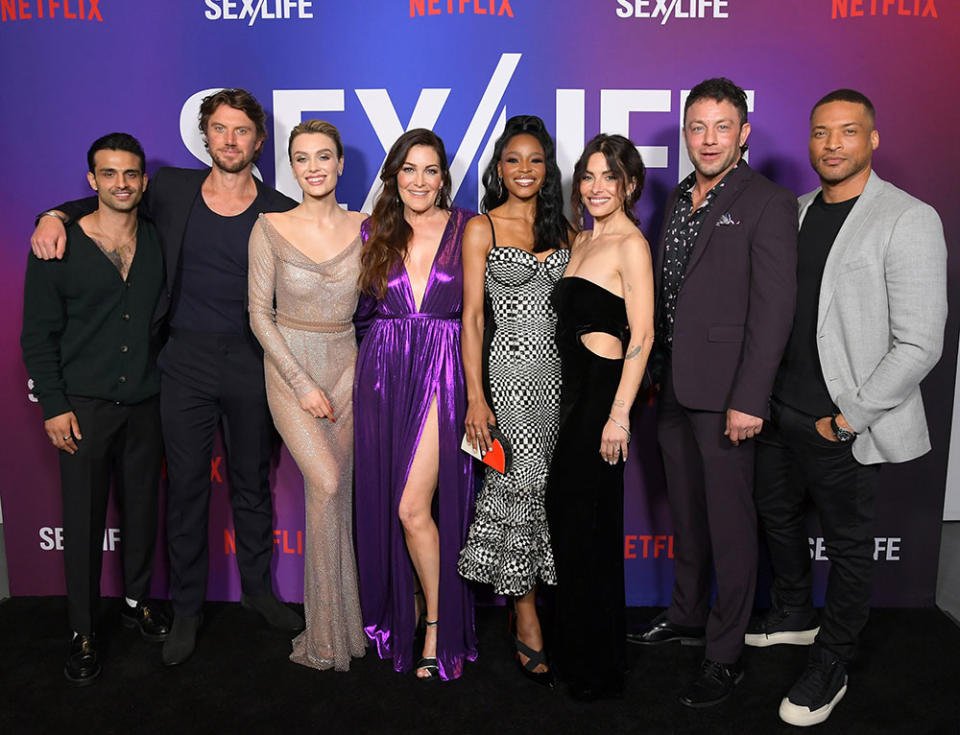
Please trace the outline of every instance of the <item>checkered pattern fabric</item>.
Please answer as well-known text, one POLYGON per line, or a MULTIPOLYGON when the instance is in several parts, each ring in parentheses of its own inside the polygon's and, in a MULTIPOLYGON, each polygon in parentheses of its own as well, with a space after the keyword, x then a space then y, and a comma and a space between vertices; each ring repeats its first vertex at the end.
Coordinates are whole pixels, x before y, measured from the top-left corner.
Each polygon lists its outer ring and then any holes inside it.
POLYGON ((516 248, 494 247, 488 256, 485 279, 486 294, 492 309, 495 329, 489 350, 489 388, 498 425, 513 449, 513 466, 506 476, 487 467, 482 488, 477 495, 474 519, 459 561, 459 572, 466 578, 492 585, 497 594, 521 596, 532 590, 538 579, 547 584, 557 583, 544 505, 544 495, 553 448, 556 442, 561 383, 559 354, 555 342, 556 315, 549 300, 554 284, 561 277, 569 259, 569 250, 557 250, 541 262, 532 253, 516 248))

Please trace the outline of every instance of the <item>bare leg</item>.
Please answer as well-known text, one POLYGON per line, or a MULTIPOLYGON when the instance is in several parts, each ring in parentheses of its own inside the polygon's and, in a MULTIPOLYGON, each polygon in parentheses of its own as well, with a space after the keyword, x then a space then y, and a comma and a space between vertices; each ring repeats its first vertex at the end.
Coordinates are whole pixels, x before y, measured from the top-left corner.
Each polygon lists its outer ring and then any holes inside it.
MULTIPOLYGON (((516 614, 516 634, 519 640, 535 651, 541 651, 544 647, 540 623, 536 609, 535 601, 536 587, 521 597, 514 598, 514 602, 516 614)), ((549 670, 546 665, 540 664, 534 669, 534 673, 543 673, 549 670)), ((518 652, 522 664, 526 664, 528 657, 518 652)))
MULTIPOLYGON (((439 559, 439 534, 431 513, 431 507, 438 480, 439 456, 438 417, 435 398, 430 406, 421 436, 399 504, 399 518, 404 528, 406 544, 424 594, 427 621, 438 621, 439 559)), ((428 658, 436 656, 437 626, 427 626, 422 656, 428 658)), ((417 677, 426 678, 431 674, 421 667, 417 672, 417 677)))

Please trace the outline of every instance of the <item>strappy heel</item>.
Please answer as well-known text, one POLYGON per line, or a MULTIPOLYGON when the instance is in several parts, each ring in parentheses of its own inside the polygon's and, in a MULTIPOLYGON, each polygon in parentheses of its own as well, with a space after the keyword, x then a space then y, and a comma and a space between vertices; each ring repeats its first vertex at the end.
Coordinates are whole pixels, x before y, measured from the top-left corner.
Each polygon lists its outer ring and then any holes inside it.
MULTIPOLYGON (((432 657, 422 657, 417 664, 415 672, 416 677, 419 681, 430 682, 439 680, 439 670, 436 656, 432 657), (429 676, 419 676, 420 669, 426 671, 429 676)), ((430 627, 437 626, 438 621, 429 621, 425 620, 425 628, 430 627)))
POLYGON ((555 684, 555 679, 552 669, 538 672, 534 670, 539 666, 549 667, 544 650, 535 651, 520 640, 517 634, 517 617, 515 606, 511 604, 508 609, 508 632, 512 639, 515 650, 515 660, 522 674, 530 680, 542 686, 552 688, 555 684), (525 664, 521 659, 521 654, 528 658, 525 664))

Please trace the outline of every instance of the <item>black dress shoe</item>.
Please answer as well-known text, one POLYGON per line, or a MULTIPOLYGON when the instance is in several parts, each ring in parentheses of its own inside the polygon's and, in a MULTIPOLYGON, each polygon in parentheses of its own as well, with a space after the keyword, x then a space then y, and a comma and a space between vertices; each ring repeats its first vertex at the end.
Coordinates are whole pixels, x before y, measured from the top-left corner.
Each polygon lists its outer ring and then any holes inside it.
POLYGON ((159 606, 140 602, 133 609, 124 603, 121 615, 121 622, 124 627, 130 629, 138 628, 142 639, 152 642, 161 642, 167 639, 170 629, 169 619, 159 606))
POLYGON ((693 646, 705 646, 705 628, 699 627, 685 626, 670 622, 665 611, 655 618, 647 629, 635 632, 628 632, 626 636, 629 642, 642 645, 659 645, 679 641, 682 645, 693 646))
POLYGON ((187 660, 194 651, 197 632, 202 622, 202 613, 194 616, 175 615, 172 626, 164 642, 162 650, 162 661, 165 666, 172 666, 180 664, 187 660))
POLYGON ((79 687, 92 685, 102 670, 98 660, 98 653, 96 639, 93 634, 81 634, 75 636, 71 642, 69 654, 64 670, 64 674, 69 683, 73 686, 79 687))
POLYGON ((737 684, 742 680, 744 674, 739 664, 724 664, 704 658, 699 674, 686 688, 679 697, 681 703, 689 707, 696 708, 710 707, 719 704, 728 698, 737 684))
POLYGON ((298 633, 304 629, 304 620, 294 611, 282 603, 271 593, 257 596, 242 594, 240 604, 245 609, 251 610, 259 614, 269 626, 290 633, 298 633))

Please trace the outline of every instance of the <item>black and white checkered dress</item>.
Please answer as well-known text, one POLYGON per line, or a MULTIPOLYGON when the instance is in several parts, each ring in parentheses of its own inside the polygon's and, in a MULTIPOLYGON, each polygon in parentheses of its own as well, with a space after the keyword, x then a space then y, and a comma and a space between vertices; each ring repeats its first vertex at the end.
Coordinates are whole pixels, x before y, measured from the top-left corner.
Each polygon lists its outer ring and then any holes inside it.
POLYGON ((538 579, 547 584, 557 583, 544 504, 544 492, 557 434, 561 384, 559 355, 555 341, 556 315, 549 299, 555 282, 561 278, 569 259, 569 250, 557 250, 541 261, 531 252, 511 247, 497 247, 495 243, 487 258, 485 277, 486 298, 493 317, 493 331, 485 357, 488 397, 499 427, 513 448, 512 470, 505 476, 487 467, 483 486, 476 497, 475 516, 458 563, 462 577, 492 585, 496 594, 523 596, 534 587, 538 579))

